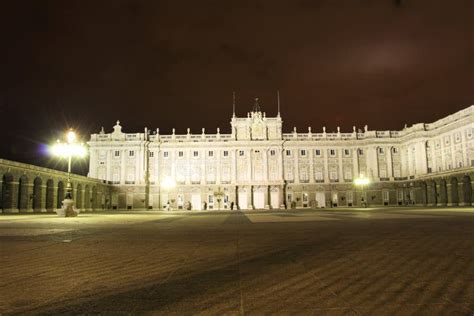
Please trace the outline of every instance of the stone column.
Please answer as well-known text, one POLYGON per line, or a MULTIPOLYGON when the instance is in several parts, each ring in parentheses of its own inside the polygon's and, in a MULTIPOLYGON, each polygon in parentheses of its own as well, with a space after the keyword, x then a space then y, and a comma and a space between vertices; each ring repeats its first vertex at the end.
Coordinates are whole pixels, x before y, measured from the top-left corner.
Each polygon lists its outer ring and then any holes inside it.
POLYGON ((266 147, 263 151, 263 173, 264 171, 263 181, 268 182, 268 150, 266 147))
POLYGON ((391 179, 392 177, 393 179, 393 157, 392 159, 393 151, 393 147, 389 147, 388 150, 388 152, 386 152, 387 160, 387 168, 388 170, 387 177, 391 179))
POLYGON ((324 154, 323 160, 324 158, 324 181, 325 183, 329 183, 330 182, 329 177, 328 158, 329 153, 327 148, 325 148, 320 151, 324 154))
POLYGON ((358 157, 359 155, 357 147, 355 150, 352 150, 353 170, 353 177, 355 178, 359 177, 360 172, 359 169, 359 161, 358 157))
POLYGON ((126 158, 127 150, 122 150, 121 153, 121 159, 120 172, 121 170, 120 178, 120 182, 121 184, 125 184, 126 178, 126 158))
POLYGON ((337 150, 338 158, 338 169, 339 177, 338 175, 339 182, 344 182, 343 162, 343 158, 344 148, 339 148, 335 150, 337 150))
POLYGON ((294 151, 294 183, 298 184, 299 182, 300 184, 299 167, 299 150, 297 147, 294 151))
POLYGON ((270 194, 270 186, 265 186, 264 197, 264 206, 266 209, 270 209, 270 203, 271 199, 270 194))

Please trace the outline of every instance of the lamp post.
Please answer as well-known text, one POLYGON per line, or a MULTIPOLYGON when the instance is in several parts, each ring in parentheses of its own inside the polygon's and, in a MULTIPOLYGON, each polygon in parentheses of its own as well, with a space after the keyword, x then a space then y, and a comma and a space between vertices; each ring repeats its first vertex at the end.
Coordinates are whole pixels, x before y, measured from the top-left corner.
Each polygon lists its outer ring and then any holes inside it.
POLYGON ((76 133, 71 129, 66 133, 66 138, 67 142, 63 143, 59 140, 57 140, 57 143, 51 146, 50 149, 51 154, 60 158, 64 158, 68 160, 67 182, 66 187, 66 191, 65 198, 62 203, 62 209, 58 210, 57 213, 59 216, 68 217, 73 217, 78 215, 78 211, 75 211, 73 207, 74 206, 74 202, 72 194, 71 174, 72 160, 73 157, 85 157, 87 154, 87 150, 85 146, 76 142, 77 138, 76 133))
MULTIPOLYGON (((366 178, 363 174, 360 174, 360 175, 358 178, 354 179, 354 184, 359 187, 361 187, 362 196, 361 198, 361 202, 364 202, 364 193, 365 187, 369 185, 370 183, 370 179, 366 178)), ((368 207, 368 200, 366 197, 365 202, 365 207, 368 207)))

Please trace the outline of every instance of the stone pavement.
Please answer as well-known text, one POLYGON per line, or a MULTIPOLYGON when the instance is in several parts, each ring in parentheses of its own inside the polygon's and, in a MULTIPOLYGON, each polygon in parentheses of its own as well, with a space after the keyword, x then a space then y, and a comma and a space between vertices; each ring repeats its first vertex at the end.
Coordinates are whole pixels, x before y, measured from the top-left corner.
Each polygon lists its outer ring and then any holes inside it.
POLYGON ((113 315, 146 314, 239 314, 390 315, 441 315, 445 314, 474 315, 474 209, 435 209, 391 208, 387 209, 359 209, 181 213, 171 212, 126 212, 83 214, 75 218, 60 218, 53 215, 0 215, 0 314, 104 314, 113 315))

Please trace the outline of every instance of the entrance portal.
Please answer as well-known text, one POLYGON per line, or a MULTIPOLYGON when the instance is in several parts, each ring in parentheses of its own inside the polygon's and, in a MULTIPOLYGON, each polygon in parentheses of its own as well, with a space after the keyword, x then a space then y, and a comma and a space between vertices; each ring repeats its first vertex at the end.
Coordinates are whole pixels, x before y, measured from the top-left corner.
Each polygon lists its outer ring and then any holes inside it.
POLYGON ((264 198, 264 192, 256 191, 257 192, 253 192, 254 196, 254 207, 257 209, 262 209, 265 207, 264 198))
POLYGON ((316 197, 317 207, 323 208, 326 207, 325 197, 325 193, 323 192, 316 192, 316 197))

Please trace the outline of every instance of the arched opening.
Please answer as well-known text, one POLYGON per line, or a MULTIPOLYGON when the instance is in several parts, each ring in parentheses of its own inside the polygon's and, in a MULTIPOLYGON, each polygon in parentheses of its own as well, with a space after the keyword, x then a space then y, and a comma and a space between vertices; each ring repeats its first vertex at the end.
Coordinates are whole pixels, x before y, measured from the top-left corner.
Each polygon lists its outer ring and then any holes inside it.
POLYGON ((62 203, 64 199, 64 193, 65 195, 64 188, 64 183, 61 181, 59 181, 57 187, 57 195, 56 208, 60 209, 61 207, 62 209, 62 203))
POLYGON ((75 203, 76 208, 81 209, 82 207, 82 186, 81 184, 77 184, 76 190, 76 194, 75 203))
POLYGON ((94 211, 97 207, 97 197, 98 199, 97 189, 95 185, 92 189, 91 206, 94 211))
POLYGON ((472 189, 471 180, 470 176, 467 175, 463 177, 463 184, 462 188, 463 192, 463 204, 466 206, 471 206, 472 204, 472 189))
POLYGON ((438 205, 442 206, 446 206, 447 204, 447 185, 446 180, 442 179, 441 178, 439 186, 439 190, 438 197, 439 197, 438 201, 438 205))
POLYGON ((429 205, 428 204, 428 187, 426 183, 425 182, 421 182, 420 184, 421 192, 421 202, 423 206, 429 205))
POLYGON ((2 193, 1 200, 2 210, 11 210, 13 207, 13 176, 10 174, 4 174, 2 178, 2 193))
POLYGON ((451 180, 451 200, 449 201, 450 205, 455 206, 457 206, 459 203, 458 186, 458 182, 457 178, 453 177, 451 180))
POLYGON ((90 193, 89 186, 87 185, 85 186, 84 197, 84 209, 89 210, 90 208, 90 193))
POLYGON ((437 185, 435 181, 430 181, 429 184, 429 201, 430 205, 436 206, 438 202, 438 194, 437 185))
POLYGON ((28 193, 28 179, 26 175, 22 175, 19 179, 18 188, 18 209, 21 210, 27 210, 28 206, 28 202, 29 198, 28 193))
POLYGON ((48 179, 46 183, 46 207, 47 211, 53 211, 54 207, 54 183, 52 179, 48 179))
POLYGON ((34 180, 33 185, 33 210, 38 212, 41 211, 42 207, 42 180, 40 177, 36 177, 34 180))

